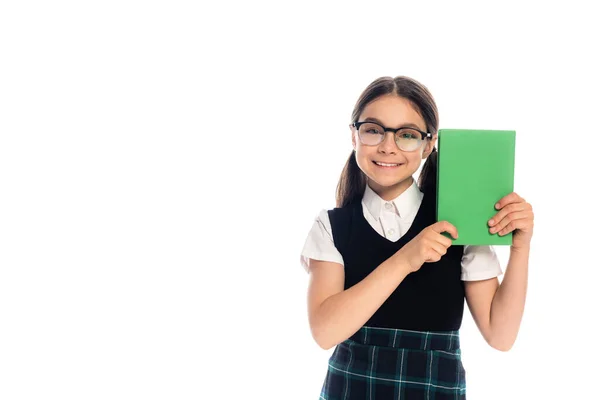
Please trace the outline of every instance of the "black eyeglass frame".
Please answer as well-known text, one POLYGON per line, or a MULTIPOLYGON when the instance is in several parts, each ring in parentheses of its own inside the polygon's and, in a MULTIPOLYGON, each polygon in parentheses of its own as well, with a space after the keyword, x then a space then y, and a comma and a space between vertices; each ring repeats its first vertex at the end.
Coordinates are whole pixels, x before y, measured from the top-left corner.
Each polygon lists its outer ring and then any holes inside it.
POLYGON ((384 133, 388 131, 393 132, 394 136, 399 130, 406 129, 410 129, 416 131, 420 133, 422 137, 421 138, 424 142, 427 138, 431 139, 433 136, 433 134, 428 132, 424 132, 420 130, 413 127, 407 126, 400 127, 396 129, 385 127, 375 122, 369 121, 362 121, 360 122, 354 122, 349 126, 356 128, 357 132, 362 124, 369 123, 374 124, 382 128, 384 133))

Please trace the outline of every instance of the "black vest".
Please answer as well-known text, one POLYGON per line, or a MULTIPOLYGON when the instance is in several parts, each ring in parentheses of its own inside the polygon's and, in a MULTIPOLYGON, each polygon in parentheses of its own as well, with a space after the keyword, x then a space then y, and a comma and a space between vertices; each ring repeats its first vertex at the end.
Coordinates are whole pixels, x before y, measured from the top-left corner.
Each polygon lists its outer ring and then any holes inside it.
MULTIPOLYGON (((379 327, 425 331, 443 331, 458 330, 461 325, 464 307, 464 283, 461 279, 461 261, 463 254, 463 245, 452 245, 439 262, 424 264, 419 270, 408 275, 365 325, 379 327)), ((392 242, 378 234, 364 217, 360 200, 342 208, 337 208, 328 211, 333 233, 334 243, 344 260, 345 280, 345 290, 362 280, 378 266, 405 245, 426 227, 436 222, 436 210, 435 193, 426 193, 413 223, 407 232, 396 242, 392 242)))

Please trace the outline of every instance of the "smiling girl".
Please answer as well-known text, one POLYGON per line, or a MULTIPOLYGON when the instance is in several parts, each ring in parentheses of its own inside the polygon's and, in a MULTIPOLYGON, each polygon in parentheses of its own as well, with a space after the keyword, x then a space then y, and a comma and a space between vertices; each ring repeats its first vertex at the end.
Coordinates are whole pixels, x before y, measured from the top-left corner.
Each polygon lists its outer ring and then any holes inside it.
POLYGON ((350 127, 353 150, 343 170, 338 184, 336 208, 319 212, 302 250, 301 262, 310 275, 308 293, 308 315, 313 339, 324 349, 336 348, 330 358, 320 399, 466 399, 466 374, 462 362, 459 336, 465 300, 480 332, 489 345, 501 351, 508 351, 516 340, 525 305, 530 243, 533 231, 533 213, 531 205, 515 193, 508 194, 496 204, 497 214, 489 223, 491 233, 503 235, 513 231, 513 242, 502 285, 497 278, 503 273, 492 246, 453 245, 443 232, 457 238, 460 232, 447 221, 435 222, 438 112, 432 96, 426 87, 413 79, 401 76, 379 78, 370 84, 360 96, 353 111, 350 127), (417 183, 412 176, 426 159, 417 183))

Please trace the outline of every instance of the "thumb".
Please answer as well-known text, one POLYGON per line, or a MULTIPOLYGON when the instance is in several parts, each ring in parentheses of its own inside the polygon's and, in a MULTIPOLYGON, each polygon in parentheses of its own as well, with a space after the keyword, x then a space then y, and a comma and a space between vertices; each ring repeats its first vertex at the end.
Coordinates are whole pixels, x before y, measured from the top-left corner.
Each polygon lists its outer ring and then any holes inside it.
POLYGON ((432 225, 431 224, 431 228, 434 232, 439 233, 446 232, 450 233, 456 240, 458 236, 457 228, 453 225, 447 221, 439 221, 432 225))

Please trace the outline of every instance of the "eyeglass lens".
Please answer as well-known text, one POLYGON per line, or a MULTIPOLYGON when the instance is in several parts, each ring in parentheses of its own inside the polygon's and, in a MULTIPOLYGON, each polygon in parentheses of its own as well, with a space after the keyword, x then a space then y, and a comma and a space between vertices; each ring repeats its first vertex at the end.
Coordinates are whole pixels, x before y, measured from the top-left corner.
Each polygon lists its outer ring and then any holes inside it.
MULTIPOLYGON (((411 128, 404 128, 396 132, 395 137, 395 141, 397 145, 401 150, 408 151, 414 150, 418 148, 422 141, 421 133, 411 128)), ((377 145, 382 142, 385 136, 385 133, 383 129, 380 125, 373 123, 365 123, 360 126, 358 131, 361 142, 366 145, 377 145)))

